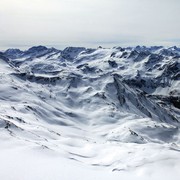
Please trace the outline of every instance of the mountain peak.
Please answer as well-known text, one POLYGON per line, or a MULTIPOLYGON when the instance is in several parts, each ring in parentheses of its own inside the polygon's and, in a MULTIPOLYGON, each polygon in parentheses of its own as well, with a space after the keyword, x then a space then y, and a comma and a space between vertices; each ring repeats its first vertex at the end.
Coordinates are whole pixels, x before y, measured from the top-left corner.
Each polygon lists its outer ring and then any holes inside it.
POLYGON ((40 46, 34 46, 28 49, 29 50, 25 51, 31 53, 29 52, 34 52, 37 51, 35 52, 44 51, 48 49, 48 48, 44 46, 38 45, 40 46))

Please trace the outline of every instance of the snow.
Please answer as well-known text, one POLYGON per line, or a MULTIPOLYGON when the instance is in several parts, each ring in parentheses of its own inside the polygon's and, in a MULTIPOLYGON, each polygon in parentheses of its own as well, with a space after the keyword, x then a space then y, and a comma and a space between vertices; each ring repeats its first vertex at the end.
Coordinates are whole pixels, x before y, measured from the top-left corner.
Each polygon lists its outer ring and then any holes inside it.
MULTIPOLYGON (((101 168, 97 166, 92 167, 84 165, 80 162, 75 161, 62 157, 55 153, 48 150, 30 145, 27 143, 25 144, 16 140, 7 138, 0 136, 4 141, 0 144, 1 150, 0 156, 1 164, 0 178, 6 180, 22 179, 25 180, 56 180, 63 179, 61 180, 78 179, 83 179, 90 180, 94 179, 96 180, 100 179, 109 180, 114 180, 125 179, 130 180, 134 179, 151 180, 149 179, 157 180, 162 177, 165 180, 172 178, 175 180, 179 179, 180 172, 179 171, 180 163, 179 159, 165 159, 158 161, 150 162, 147 164, 137 167, 128 171, 111 171, 106 167, 101 168)), ((103 159, 108 161, 109 157, 111 160, 111 156, 107 156, 103 159)), ((112 154, 116 154, 116 151, 112 154)))
POLYGON ((6 180, 17 179, 29 180, 84 179, 125 179, 129 180, 136 179, 179 179, 180 161, 179 157, 180 149, 180 111, 171 101, 173 91, 173 97, 179 97, 179 59, 174 59, 173 52, 175 56, 180 53, 178 48, 149 47, 121 48, 104 49, 106 48, 90 49, 69 47, 62 51, 41 46, 37 46, 25 51, 11 50, 3 52, 0 61, 0 154, 0 179, 6 180), (116 62, 117 66, 111 66, 107 61, 116 62), (158 58, 160 53, 168 51, 168 53, 163 53, 163 58, 158 58), (151 55, 156 58, 149 63, 151 55), (126 57, 122 57, 123 51, 127 53, 126 57), (147 56, 141 54, 148 51, 147 56), (137 51, 134 56, 133 50, 137 51), (161 65, 156 66, 157 62, 161 65))

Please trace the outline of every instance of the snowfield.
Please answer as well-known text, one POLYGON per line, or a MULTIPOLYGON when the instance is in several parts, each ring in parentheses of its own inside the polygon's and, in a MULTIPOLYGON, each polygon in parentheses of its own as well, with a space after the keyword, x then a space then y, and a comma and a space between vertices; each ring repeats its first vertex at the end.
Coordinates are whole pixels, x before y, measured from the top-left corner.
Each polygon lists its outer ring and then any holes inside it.
POLYGON ((146 47, 142 46, 122 48, 116 47, 109 49, 100 47, 96 49, 89 49, 81 47, 68 47, 62 51, 54 48, 49 48, 42 46, 36 46, 24 51, 17 49, 9 49, 4 52, 0 52, 0 159, 0 179, 5 180, 21 179, 26 180, 70 180, 74 179, 81 180, 103 179, 114 180, 125 179, 130 180, 139 179, 146 180, 150 179, 157 180, 161 178, 179 180, 180 174, 180 60, 180 48, 175 46, 166 48, 161 46, 146 47))

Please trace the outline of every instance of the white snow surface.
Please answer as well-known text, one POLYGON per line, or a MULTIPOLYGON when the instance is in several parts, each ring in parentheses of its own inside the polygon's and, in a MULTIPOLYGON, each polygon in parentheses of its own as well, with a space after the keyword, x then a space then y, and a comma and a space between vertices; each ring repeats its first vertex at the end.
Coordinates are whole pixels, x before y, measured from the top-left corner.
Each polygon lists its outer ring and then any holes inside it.
POLYGON ((75 179, 82 180, 99 179, 110 180, 125 179, 129 180, 140 179, 170 179, 179 180, 180 174, 180 112, 179 108, 180 86, 180 49, 176 47, 165 48, 161 47, 146 47, 124 48, 116 47, 109 49, 102 48, 92 49, 69 47, 62 51, 52 48, 37 46, 24 51, 10 49, 0 54, 0 175, 1 180, 12 180, 16 179, 27 180, 70 180, 75 179))

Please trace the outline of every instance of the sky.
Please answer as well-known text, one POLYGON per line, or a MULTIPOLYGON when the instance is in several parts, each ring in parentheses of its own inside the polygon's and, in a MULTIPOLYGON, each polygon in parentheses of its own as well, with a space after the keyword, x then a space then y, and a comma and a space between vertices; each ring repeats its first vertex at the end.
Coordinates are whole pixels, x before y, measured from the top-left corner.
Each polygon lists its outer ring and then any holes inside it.
POLYGON ((105 47, 122 46, 149 45, 160 45, 171 46, 173 45, 180 46, 180 0, 0 0, 0 49, 16 47, 24 48, 36 45, 41 45, 52 46, 58 48, 63 48, 67 46, 77 46, 96 47, 100 45, 105 47))

